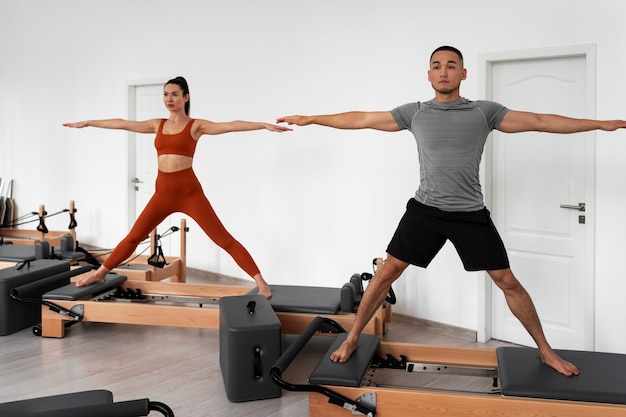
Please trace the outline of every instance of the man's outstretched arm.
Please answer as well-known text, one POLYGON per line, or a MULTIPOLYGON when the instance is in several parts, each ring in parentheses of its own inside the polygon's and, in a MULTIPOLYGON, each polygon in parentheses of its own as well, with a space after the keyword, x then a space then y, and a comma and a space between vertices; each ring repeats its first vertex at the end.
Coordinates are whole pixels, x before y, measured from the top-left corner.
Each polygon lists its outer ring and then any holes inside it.
POLYGON ((315 115, 305 116, 301 115, 285 116, 276 119, 278 123, 287 123, 290 125, 304 126, 313 124, 340 129, 371 129, 394 132, 400 130, 399 126, 389 111, 366 112, 356 111, 327 115, 315 115))
POLYGON ((579 119, 550 114, 542 114, 509 110, 506 114, 497 129, 506 133, 515 133, 520 132, 535 131, 566 134, 596 130, 612 131, 626 127, 626 121, 622 120, 610 120, 606 121, 587 119, 579 119))

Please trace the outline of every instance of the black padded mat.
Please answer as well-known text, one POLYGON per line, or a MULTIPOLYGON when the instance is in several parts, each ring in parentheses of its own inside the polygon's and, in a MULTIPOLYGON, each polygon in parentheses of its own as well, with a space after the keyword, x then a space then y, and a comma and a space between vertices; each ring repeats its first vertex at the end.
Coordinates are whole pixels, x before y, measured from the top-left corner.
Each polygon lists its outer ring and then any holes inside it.
POLYGON ((0 246, 0 261, 18 262, 23 261, 32 261, 36 259, 36 253, 35 246, 27 245, 4 245, 0 246))
MULTIPOLYGON (((272 296, 269 300, 275 312, 282 312, 310 313, 315 314, 337 314, 340 309, 341 293, 339 288, 302 286, 280 285, 270 285, 272 292, 272 296)), ((259 289, 255 288, 247 294, 257 294, 259 289)))
POLYGON ((45 413, 61 410, 67 410, 73 407, 79 407, 89 405, 104 405, 113 403, 113 397, 111 391, 101 390, 88 391, 23 400, 0 404, 0 415, 5 416, 45 415, 45 413))
POLYGON ((82 287, 77 287, 75 283, 72 283, 48 292, 44 294, 42 298, 45 300, 66 300, 70 301, 77 300, 99 294, 106 290, 114 288, 118 286, 122 283, 127 280, 126 276, 110 273, 105 276, 105 282, 97 283, 82 287))
POLYGON ((379 336, 368 334, 361 334, 359 340, 357 349, 352 355, 348 361, 344 363, 337 363, 330 360, 330 354, 337 349, 340 345, 347 338, 347 333, 340 333, 322 358, 309 377, 309 383, 315 385, 329 385, 340 386, 359 387, 369 366, 380 340, 379 336))
POLYGON ((533 348, 501 347, 496 349, 502 394, 506 396, 512 396, 620 404, 626 404, 626 355, 596 352, 565 350, 555 350, 561 357, 573 363, 579 368, 580 372, 578 376, 568 377, 560 374, 549 367, 541 363, 538 350, 533 348))

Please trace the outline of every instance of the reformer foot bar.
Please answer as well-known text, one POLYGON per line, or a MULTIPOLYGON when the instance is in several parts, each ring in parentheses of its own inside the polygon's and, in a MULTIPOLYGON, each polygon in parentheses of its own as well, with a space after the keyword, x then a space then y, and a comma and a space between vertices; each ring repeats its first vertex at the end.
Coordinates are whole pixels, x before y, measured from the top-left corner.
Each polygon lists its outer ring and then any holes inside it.
POLYGON ((626 355, 562 350, 556 351, 565 358, 577 364, 581 372, 579 376, 571 377, 563 376, 540 362, 538 351, 532 348, 504 347, 495 350, 485 349, 421 345, 380 341, 375 335, 362 334, 356 351, 346 364, 333 363, 329 357, 345 338, 346 333, 340 333, 309 377, 309 384, 293 384, 283 380, 282 376, 289 365, 321 325, 327 325, 326 319, 315 318, 277 361, 270 372, 273 378, 283 389, 309 392, 309 417, 346 417, 352 414, 363 414, 371 417, 430 416, 463 417, 470 415, 497 417, 509 417, 513 415, 528 417, 626 417, 626 355), (493 380, 492 388, 483 393, 410 386, 400 387, 393 383, 376 383, 376 372, 394 369, 404 381, 407 374, 419 371, 473 376, 493 380))
MULTIPOLYGON (((74 282, 62 287, 47 292, 42 295, 41 326, 34 329, 34 333, 46 337, 60 338, 65 337, 66 321, 74 321, 201 328, 219 329, 219 298, 249 294, 250 287, 239 286, 139 281, 127 280, 125 276, 109 273, 105 282, 77 288, 74 282)), ((288 334, 298 334, 320 313, 298 312, 294 308, 287 311, 275 311, 282 325, 282 332, 288 334)), ((297 306, 313 299, 315 294, 321 295, 322 300, 327 292, 318 287, 299 287, 298 291, 290 287, 288 293, 292 295, 291 304, 297 306)), ((356 314, 338 312, 340 300, 337 295, 336 306, 330 315, 345 328, 351 328, 356 314)), ((380 321, 383 314, 378 312, 366 326, 364 332, 381 334, 383 327, 380 321)), ((272 286, 277 301, 284 292, 281 286, 272 286)), ((75 282, 83 277, 77 275, 71 279, 75 282)), ((339 295, 340 289, 336 288, 334 293, 339 295)))
POLYGON ((150 416, 151 411, 155 411, 166 417, 174 417, 173 411, 166 404, 143 399, 119 402, 114 402, 112 392, 105 390, 88 391, 66 394, 23 400, 0 404, 0 415, 4 417, 131 417, 150 416))

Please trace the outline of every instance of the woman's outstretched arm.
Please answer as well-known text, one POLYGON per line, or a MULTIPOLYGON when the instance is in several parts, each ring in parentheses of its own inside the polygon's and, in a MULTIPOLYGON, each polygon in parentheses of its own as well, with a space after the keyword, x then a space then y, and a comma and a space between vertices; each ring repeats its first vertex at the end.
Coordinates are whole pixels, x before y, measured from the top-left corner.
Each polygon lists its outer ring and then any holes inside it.
POLYGON ((64 123, 63 126, 74 128, 95 127, 100 128, 125 130, 140 133, 155 133, 157 132, 160 120, 158 119, 154 119, 142 121, 131 121, 117 118, 115 119, 92 120, 64 123))

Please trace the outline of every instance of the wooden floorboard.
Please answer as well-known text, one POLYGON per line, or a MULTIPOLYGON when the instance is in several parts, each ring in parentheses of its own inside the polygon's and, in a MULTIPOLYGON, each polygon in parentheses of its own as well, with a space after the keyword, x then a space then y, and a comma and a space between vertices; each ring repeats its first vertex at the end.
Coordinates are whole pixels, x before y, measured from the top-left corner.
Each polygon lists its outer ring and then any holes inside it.
MULTIPOLYGON (((88 390, 105 389, 113 393, 116 402, 144 398, 165 403, 170 406, 178 417, 206 416, 243 417, 251 416, 290 417, 308 416, 307 393, 284 392, 280 398, 234 403, 227 400, 219 363, 218 330, 88 323, 80 323, 71 327, 64 339, 49 339, 34 336, 29 328, 7 336, 0 336, 0 403, 30 398, 88 390)), ((404 342, 473 347, 493 347, 506 344, 494 340, 485 345, 473 342, 466 331, 395 315, 384 340, 404 342)), ((304 382, 308 374, 319 358, 326 350, 331 338, 315 337, 313 343, 294 363, 285 375, 285 379, 296 382, 304 382)), ((283 347, 288 346, 294 336, 283 336, 283 347)), ((205 275, 195 279, 190 277, 190 282, 207 282, 205 275)), ((211 279, 212 284, 225 282, 211 279)))

